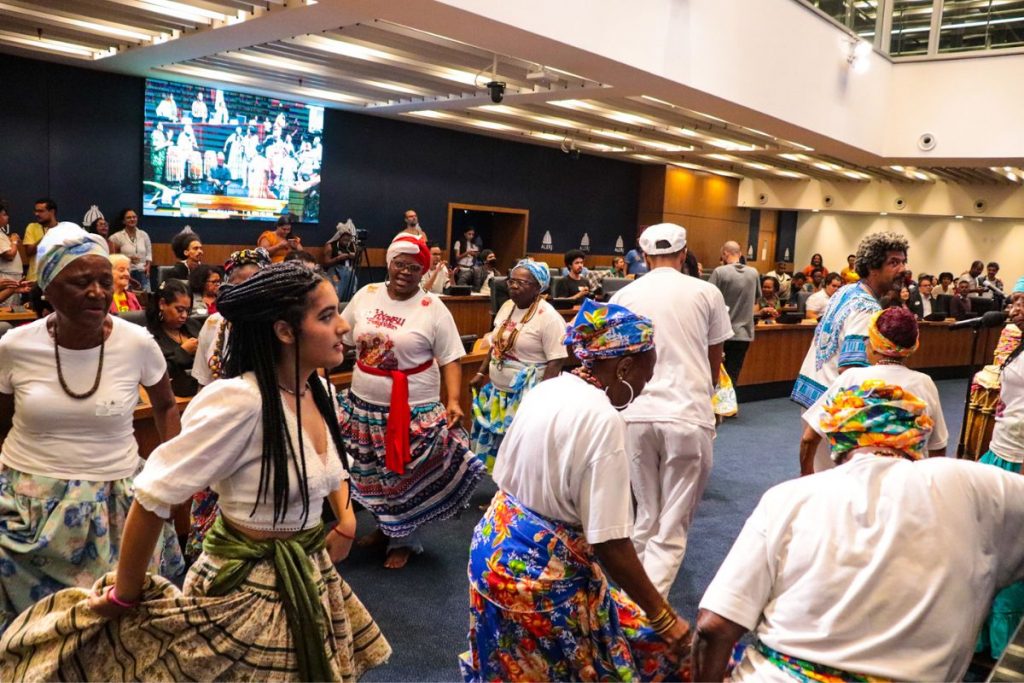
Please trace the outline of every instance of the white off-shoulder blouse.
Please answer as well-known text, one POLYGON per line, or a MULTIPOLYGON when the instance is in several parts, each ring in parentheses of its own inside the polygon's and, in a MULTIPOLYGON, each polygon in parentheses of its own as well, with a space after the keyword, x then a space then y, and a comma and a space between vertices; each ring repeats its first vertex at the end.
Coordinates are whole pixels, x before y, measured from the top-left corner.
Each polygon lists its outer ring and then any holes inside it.
MULTIPOLYGON (((272 493, 258 503, 262 447, 262 402, 255 376, 249 373, 240 377, 216 381, 201 391, 190 403, 183 415, 180 435, 156 448, 135 480, 135 498, 144 508, 164 518, 171 517, 171 506, 185 502, 196 492, 209 487, 218 494, 221 512, 228 521, 237 526, 256 530, 297 531, 314 527, 319 522, 323 498, 338 488, 347 475, 332 439, 328 438, 327 453, 317 454, 308 436, 303 435, 310 507, 308 517, 303 520, 299 474, 293 466, 289 473, 289 490, 287 512, 283 520, 274 525, 272 493)), ((287 405, 284 410, 286 423, 297 458, 299 454, 296 419, 287 405)), ((303 420, 319 419, 319 413, 314 413, 303 420)))

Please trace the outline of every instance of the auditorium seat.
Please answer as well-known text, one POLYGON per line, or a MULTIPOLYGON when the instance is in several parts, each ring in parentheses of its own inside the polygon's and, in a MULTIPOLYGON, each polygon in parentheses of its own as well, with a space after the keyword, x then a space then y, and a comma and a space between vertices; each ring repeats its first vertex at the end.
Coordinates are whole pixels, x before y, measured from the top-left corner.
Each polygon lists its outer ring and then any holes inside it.
POLYGON ((146 314, 144 310, 140 310, 138 311, 129 311, 118 313, 118 316, 122 319, 140 326, 146 327, 146 314))
POLYGON ((502 276, 500 277, 494 277, 491 282, 490 291, 490 309, 492 320, 496 316, 498 311, 505 302, 509 299, 509 295, 507 281, 507 277, 502 276))
POLYGON ((155 275, 151 279, 151 287, 153 292, 157 291, 161 282, 166 278, 167 278, 174 267, 172 266, 165 266, 161 265, 156 267, 155 275))
POLYGON ((602 291, 609 297, 630 283, 632 281, 626 278, 610 277, 606 277, 601 282, 602 291))

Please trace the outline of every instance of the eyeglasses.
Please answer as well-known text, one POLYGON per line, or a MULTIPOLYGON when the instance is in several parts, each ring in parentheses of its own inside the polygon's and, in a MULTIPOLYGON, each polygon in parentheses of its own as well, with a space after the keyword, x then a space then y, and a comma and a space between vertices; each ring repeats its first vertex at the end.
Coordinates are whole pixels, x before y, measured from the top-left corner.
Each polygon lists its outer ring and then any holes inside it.
POLYGON ((524 287, 529 287, 535 284, 532 280, 508 277, 506 281, 509 286, 524 287))
POLYGON ((395 271, 400 273, 403 272, 415 275, 416 274, 420 274, 423 270, 422 266, 418 263, 414 262, 406 262, 392 261, 391 266, 395 271))

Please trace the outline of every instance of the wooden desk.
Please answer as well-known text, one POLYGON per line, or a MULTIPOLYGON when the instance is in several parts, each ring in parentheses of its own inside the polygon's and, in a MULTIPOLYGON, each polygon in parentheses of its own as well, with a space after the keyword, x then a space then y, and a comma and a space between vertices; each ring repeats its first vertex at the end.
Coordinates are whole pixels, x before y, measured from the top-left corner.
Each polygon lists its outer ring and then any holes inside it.
MULTIPOLYGON (((813 339, 815 323, 806 322, 795 325, 774 324, 770 325, 760 324, 756 326, 755 336, 746 356, 741 374, 737 386, 763 385, 778 382, 793 382, 799 373, 800 368, 813 339)), ((970 352, 973 332, 969 329, 949 330, 950 322, 920 322, 920 347, 910 358, 907 366, 920 371, 943 370, 950 372, 966 368, 970 363, 970 352)), ((981 329, 976 362, 979 366, 990 362, 1002 328, 981 329)))
MULTIPOLYGON (((160 443, 152 417, 152 407, 144 390, 140 389, 140 402, 134 412, 134 430, 141 457, 147 457, 160 443)), ((461 359, 462 373, 462 388, 460 398, 460 404, 463 410, 463 425, 468 432, 472 426, 471 391, 469 385, 477 368, 489 352, 483 351, 466 355, 461 359)), ((339 391, 351 385, 352 372, 331 374, 331 381, 339 391)), ((189 398, 177 398, 176 402, 180 413, 184 411, 190 400, 189 398)), ((442 404, 446 399, 444 388, 442 381, 441 394, 442 404)))
POLYGON ((491 301, 489 296, 477 295, 467 296, 444 296, 440 297, 451 313, 461 336, 471 334, 481 337, 492 331, 491 301))
POLYGON ((34 311, 9 312, 0 311, 0 322, 7 322, 15 325, 33 321, 38 319, 34 311))

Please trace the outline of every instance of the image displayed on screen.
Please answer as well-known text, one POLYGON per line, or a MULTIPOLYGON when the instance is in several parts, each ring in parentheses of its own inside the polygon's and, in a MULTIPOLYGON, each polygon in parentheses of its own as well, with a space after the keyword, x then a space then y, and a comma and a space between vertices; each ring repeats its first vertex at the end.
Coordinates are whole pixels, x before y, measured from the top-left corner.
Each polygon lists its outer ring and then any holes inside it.
POLYGON ((199 85, 146 80, 143 198, 144 214, 158 216, 273 220, 285 212, 299 216, 302 222, 318 221, 324 108, 199 85))

